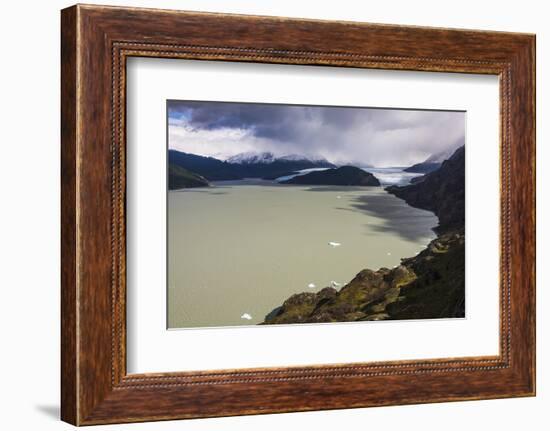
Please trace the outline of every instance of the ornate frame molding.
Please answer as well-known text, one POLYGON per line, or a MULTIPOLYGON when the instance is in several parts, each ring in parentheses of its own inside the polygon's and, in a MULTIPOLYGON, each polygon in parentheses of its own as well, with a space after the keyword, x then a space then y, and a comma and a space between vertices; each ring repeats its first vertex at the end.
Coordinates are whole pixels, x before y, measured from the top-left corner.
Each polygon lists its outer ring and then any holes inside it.
POLYGON ((534 209, 534 36, 516 34, 285 19, 78 5, 62 11, 62 335, 62 419, 74 424, 89 424, 337 408, 533 395, 535 370, 534 301, 534 209), (500 352, 499 356, 299 367, 128 375, 126 371, 125 192, 126 59, 130 56, 273 63, 494 74, 500 76, 501 130, 501 298, 500 352), (257 391, 257 399, 241 396, 251 390, 257 391), (271 29, 255 37, 256 28, 271 29), (306 391, 311 395, 307 401, 298 395, 306 391), (341 36, 337 41, 327 37, 335 32, 341 36), (307 40, 314 33, 320 41, 307 40))

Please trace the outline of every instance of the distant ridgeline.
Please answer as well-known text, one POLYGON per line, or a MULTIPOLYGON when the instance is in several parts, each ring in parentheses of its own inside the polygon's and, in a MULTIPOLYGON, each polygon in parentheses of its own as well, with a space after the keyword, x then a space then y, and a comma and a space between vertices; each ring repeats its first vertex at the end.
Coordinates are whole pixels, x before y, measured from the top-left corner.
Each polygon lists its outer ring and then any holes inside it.
POLYGON ((293 295, 266 316, 263 324, 290 323, 339 322, 404 319, 448 318, 465 316, 465 238, 464 234, 465 208, 465 150, 462 146, 436 170, 417 179, 413 184, 401 187, 397 186, 387 187, 387 191, 403 199, 412 206, 432 211, 439 217, 438 236, 426 248, 414 257, 402 259, 401 264, 394 268, 363 269, 352 280, 338 291, 332 287, 326 287, 318 292, 305 292, 293 295))
POLYGON ((196 155, 169 149, 169 189, 173 189, 204 186, 209 184, 201 184, 188 176, 178 175, 177 168, 183 168, 188 175, 195 175, 207 181, 237 180, 248 178, 274 179, 283 176, 293 174, 303 169, 320 168, 331 168, 336 167, 324 159, 311 159, 289 156, 277 158, 270 153, 264 153, 262 157, 255 155, 248 158, 244 157, 234 157, 225 162, 215 158, 196 155))
POLYGON ((406 172, 413 173, 420 173, 425 174, 437 170, 445 160, 449 159, 452 155, 455 152, 447 150, 442 152, 438 153, 432 155, 422 162, 413 165, 403 170, 406 172))
POLYGON ((405 172, 414 173, 428 173, 434 171, 440 167, 442 163, 436 162, 428 162, 424 162, 418 163, 404 169, 405 172))

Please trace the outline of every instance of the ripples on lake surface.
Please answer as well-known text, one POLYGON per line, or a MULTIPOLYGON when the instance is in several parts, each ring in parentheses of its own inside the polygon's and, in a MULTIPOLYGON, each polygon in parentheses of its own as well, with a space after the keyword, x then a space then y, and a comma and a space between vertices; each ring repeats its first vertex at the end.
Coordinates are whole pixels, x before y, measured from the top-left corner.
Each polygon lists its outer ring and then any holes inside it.
POLYGON ((287 186, 256 180, 221 182, 211 187, 168 192, 168 322, 170 328, 249 325, 261 322, 267 314, 294 293, 319 290, 335 282, 343 286, 364 268, 376 269, 398 265, 402 257, 415 256, 435 235, 432 229, 439 222, 432 213, 410 207, 403 201, 377 187, 287 186), (340 246, 329 245, 332 241, 340 246))

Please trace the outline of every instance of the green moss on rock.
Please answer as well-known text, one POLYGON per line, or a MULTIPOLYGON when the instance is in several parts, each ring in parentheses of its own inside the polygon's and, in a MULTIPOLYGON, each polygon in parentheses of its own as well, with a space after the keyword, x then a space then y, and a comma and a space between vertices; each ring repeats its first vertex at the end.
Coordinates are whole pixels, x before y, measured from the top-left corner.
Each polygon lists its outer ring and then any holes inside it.
POLYGON ((374 320, 441 318, 442 317, 464 317, 464 234, 459 231, 442 235, 430 243, 426 250, 412 258, 403 259, 402 264, 392 269, 384 268, 374 271, 367 269, 361 271, 346 285, 339 290, 327 287, 316 293, 308 292, 293 295, 266 317, 264 324, 339 322, 374 320))
POLYGON ((384 268, 376 270, 364 269, 339 291, 324 289, 320 292, 294 295, 265 318, 264 324, 362 321, 369 320, 416 319, 465 317, 465 246, 464 223, 464 174, 465 150, 462 146, 439 169, 428 174, 413 184, 404 187, 392 186, 387 191, 405 200, 410 205, 435 212, 440 222, 437 231, 439 236, 428 245, 426 249, 414 257, 402 259, 401 265, 392 269, 384 268))

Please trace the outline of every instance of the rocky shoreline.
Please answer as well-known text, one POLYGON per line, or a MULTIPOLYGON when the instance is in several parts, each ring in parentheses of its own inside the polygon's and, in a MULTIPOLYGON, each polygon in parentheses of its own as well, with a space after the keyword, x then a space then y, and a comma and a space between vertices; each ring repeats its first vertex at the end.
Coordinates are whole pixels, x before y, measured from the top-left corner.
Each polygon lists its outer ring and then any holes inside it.
POLYGON ((392 269, 382 268, 376 270, 364 269, 338 291, 332 287, 326 287, 318 292, 304 292, 293 295, 266 316, 263 324, 313 323, 413 319, 465 317, 465 262, 464 207, 465 185, 464 179, 465 151, 462 146, 436 170, 425 175, 411 185, 401 187, 393 186, 385 190, 405 200, 409 205, 432 211, 439 217, 438 236, 425 249, 415 256, 401 260, 401 264, 392 269))

